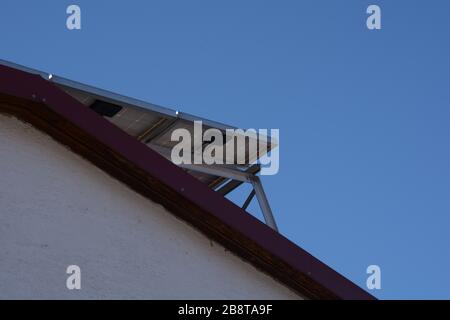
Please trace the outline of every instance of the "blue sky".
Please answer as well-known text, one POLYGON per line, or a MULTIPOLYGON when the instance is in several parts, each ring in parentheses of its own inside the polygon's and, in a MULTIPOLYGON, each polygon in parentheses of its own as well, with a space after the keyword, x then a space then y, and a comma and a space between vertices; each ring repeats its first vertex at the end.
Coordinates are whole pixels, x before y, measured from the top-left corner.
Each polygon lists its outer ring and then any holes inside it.
MULTIPOLYGON (((280 172, 277 176, 264 177, 263 181, 282 233, 299 245, 359 285, 365 287, 367 265, 378 264, 382 271, 382 289, 370 292, 380 298, 450 298, 450 259, 447 245, 450 241, 450 125, 450 33, 449 2, 444 0, 424 1, 413 0, 281 1, 232 0, 146 1, 44 1, 2 0, 0 7, 1 58, 123 94, 243 128, 280 128, 280 172), (66 9, 69 4, 78 4, 82 11, 82 31, 66 30, 66 9), (382 31, 369 31, 366 27, 366 9, 370 3, 382 8, 382 31)), ((259 217, 257 205, 250 208, 259 217)), ((246 197, 243 191, 235 199, 246 197)))

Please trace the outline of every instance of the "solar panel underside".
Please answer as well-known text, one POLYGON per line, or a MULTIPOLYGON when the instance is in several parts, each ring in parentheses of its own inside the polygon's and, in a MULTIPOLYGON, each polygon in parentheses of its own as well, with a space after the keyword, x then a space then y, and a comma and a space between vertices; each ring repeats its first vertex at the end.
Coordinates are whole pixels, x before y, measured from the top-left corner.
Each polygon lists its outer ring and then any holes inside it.
MULTIPOLYGON (((171 140, 172 132, 176 129, 183 128, 189 131, 193 137, 194 129, 194 122, 178 117, 174 114, 173 116, 167 115, 122 101, 118 101, 106 96, 98 95, 94 93, 63 85, 57 84, 62 89, 87 107, 91 108, 113 124, 159 153, 163 156, 170 159, 171 148, 179 142, 171 140)), ((215 189, 224 184, 228 179, 213 175, 190 170, 185 170, 199 180, 215 189)), ((233 166, 233 168, 243 171, 250 171, 254 159, 255 161, 258 155, 249 155, 247 151, 246 157, 250 160, 247 164, 233 166)), ((204 125, 203 131, 215 126, 204 125)), ((220 128, 221 131, 225 134, 224 128, 220 128)), ((268 149, 270 149, 270 144, 267 145, 268 149)))

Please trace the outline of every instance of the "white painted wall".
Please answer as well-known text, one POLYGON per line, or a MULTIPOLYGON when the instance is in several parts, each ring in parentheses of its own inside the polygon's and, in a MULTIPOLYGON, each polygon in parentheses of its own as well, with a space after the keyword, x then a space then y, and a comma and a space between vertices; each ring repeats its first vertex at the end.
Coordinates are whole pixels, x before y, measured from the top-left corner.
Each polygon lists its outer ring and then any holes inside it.
POLYGON ((141 196, 42 133, 14 118, 0 115, 0 298, 87 299, 133 298, 252 299, 296 299, 300 297, 267 275, 261 272, 176 218, 162 207, 141 196), (67 290, 66 285, 66 267, 72 263, 81 267, 81 290, 67 290))

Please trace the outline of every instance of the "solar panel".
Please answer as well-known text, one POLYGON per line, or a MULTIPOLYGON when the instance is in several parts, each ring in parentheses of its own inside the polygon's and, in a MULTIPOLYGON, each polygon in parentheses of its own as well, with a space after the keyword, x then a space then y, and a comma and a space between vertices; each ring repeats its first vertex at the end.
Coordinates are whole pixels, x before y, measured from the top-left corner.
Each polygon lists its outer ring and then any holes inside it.
MULTIPOLYGON (((146 108, 135 104, 127 98, 122 96, 118 99, 107 92, 101 92, 99 95, 100 89, 93 90, 86 86, 75 83, 72 87, 67 81, 63 84, 56 82, 56 85, 60 87, 69 94, 82 103, 103 115, 107 119, 121 129, 142 142, 168 159, 170 159, 171 149, 179 143, 171 139, 173 131, 179 129, 186 129, 194 136, 194 120, 199 120, 203 122, 203 132, 208 129, 213 128, 221 130, 226 138, 225 131, 227 128, 234 129, 234 127, 229 126, 190 115, 186 117, 181 113, 174 110, 166 109, 162 114, 159 109, 154 110, 151 106, 146 108), (111 110, 106 110, 109 106, 111 110)), ((186 170, 191 174, 198 179, 213 188, 217 188, 226 178, 202 172, 198 172, 193 170, 186 170)), ((255 153, 250 154, 246 149, 246 163, 241 165, 231 165, 233 169, 245 172, 262 154, 255 153)), ((235 162, 236 159, 225 153, 223 161, 225 164, 227 159, 231 162, 235 162)), ((267 151, 269 151, 274 144, 267 143, 267 151)), ((231 141, 229 136, 228 139, 224 139, 224 146, 231 141)), ((201 146, 204 148, 206 144, 201 146)))

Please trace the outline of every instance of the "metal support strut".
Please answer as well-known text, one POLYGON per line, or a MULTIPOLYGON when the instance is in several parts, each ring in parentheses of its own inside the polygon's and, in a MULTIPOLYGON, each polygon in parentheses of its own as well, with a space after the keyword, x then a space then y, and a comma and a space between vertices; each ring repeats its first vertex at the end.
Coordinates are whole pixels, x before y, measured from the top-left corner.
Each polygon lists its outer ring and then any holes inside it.
POLYGON ((243 209, 246 209, 255 195, 258 201, 259 205, 264 217, 265 223, 274 230, 278 232, 278 228, 275 221, 269 202, 263 188, 260 178, 254 174, 236 169, 214 165, 182 165, 180 167, 190 170, 209 174, 229 179, 233 181, 238 181, 241 183, 252 183, 253 190, 243 205, 243 209))

